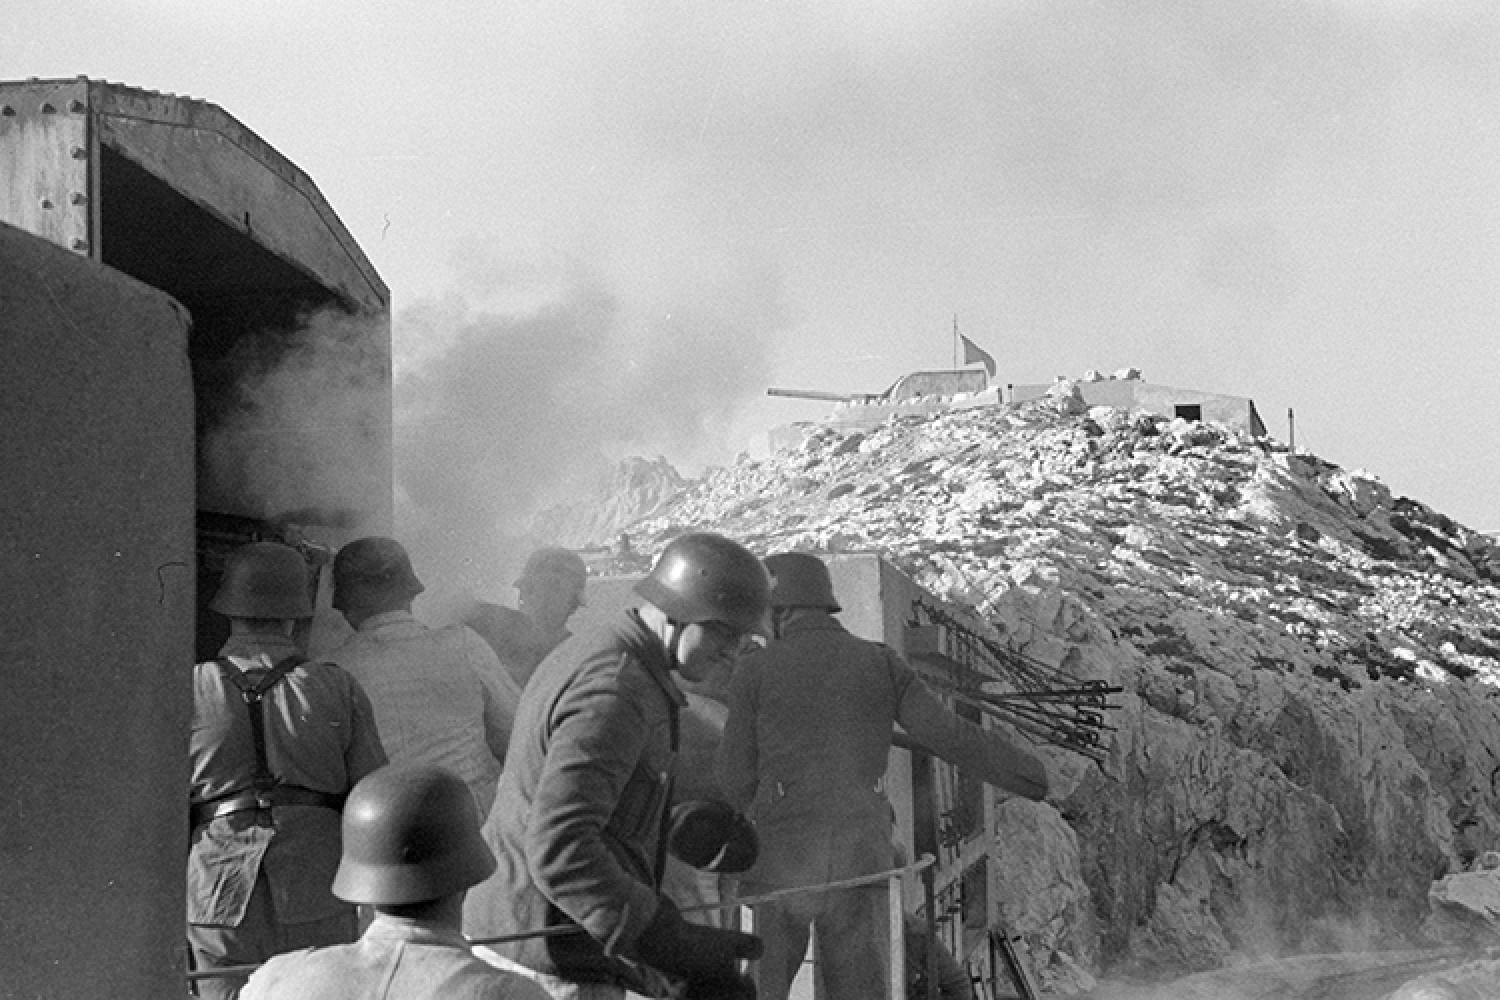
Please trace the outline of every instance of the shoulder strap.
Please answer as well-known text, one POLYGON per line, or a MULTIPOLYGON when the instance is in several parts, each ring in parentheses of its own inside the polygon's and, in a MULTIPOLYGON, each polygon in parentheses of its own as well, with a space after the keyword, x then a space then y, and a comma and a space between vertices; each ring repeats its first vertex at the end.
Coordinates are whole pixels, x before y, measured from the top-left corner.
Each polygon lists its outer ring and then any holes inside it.
POLYGON ((294 654, 276 663, 259 681, 252 683, 246 673, 226 658, 214 661, 222 675, 239 690, 246 705, 251 727, 257 769, 252 786, 258 790, 268 790, 277 784, 269 769, 265 741, 263 705, 263 696, 293 670, 306 661, 304 657, 294 654))

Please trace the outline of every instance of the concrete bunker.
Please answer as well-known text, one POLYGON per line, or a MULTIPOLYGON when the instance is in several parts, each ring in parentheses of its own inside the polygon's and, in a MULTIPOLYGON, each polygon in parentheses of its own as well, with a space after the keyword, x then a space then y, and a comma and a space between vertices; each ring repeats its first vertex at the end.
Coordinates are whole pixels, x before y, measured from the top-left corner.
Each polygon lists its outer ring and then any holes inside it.
MULTIPOLYGON (((7 433, 3 438, 5 521, 0 527, 0 590, 8 610, 0 645, 8 686, 0 717, 14 754, 0 781, 0 929, 9 943, 0 980, 25 995, 89 995, 104 981, 122 998, 181 994, 183 987, 183 863, 187 850, 188 665, 217 651, 225 624, 203 611, 229 548, 267 537, 295 544, 316 568, 351 536, 389 531, 392 509, 389 292, 310 178, 231 116, 203 101, 80 78, 0 82, 0 323, 9 356, 0 373, 7 433), (320 473, 334 441, 337 476, 320 473), (275 383, 296 367, 317 377, 275 383)), ((329 608, 324 579, 309 642, 343 626, 329 608)))

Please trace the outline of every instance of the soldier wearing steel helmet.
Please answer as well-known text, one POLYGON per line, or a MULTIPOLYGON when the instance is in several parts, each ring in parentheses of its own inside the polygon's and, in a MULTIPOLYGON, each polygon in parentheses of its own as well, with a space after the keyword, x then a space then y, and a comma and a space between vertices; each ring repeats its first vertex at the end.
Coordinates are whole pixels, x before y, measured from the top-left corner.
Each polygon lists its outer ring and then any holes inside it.
POLYGON ((372 536, 353 540, 340 549, 333 563, 333 605, 356 631, 345 644, 323 657, 351 673, 370 697, 387 754, 395 764, 433 764, 452 770, 470 787, 482 817, 491 809, 520 691, 479 636, 459 624, 433 630, 414 618, 411 601, 424 589, 402 544, 391 538, 372 536))
POLYGON ((252 976, 242 995, 243 1000, 352 1000, 374 996, 391 1000, 548 1000, 539 985, 476 959, 461 932, 462 903, 468 889, 493 873, 496 863, 480 832, 479 816, 465 783, 445 768, 429 765, 392 765, 370 774, 353 789, 345 807, 342 826, 342 854, 332 891, 345 902, 372 905, 376 916, 357 942, 273 957, 252 976))
MULTIPOLYGON (((643 602, 610 625, 572 637, 543 661, 523 693, 496 801, 485 831, 499 861, 496 875, 469 894, 464 925, 471 939, 549 932, 477 951, 487 959, 521 972, 543 985, 553 997, 619 1000, 627 988, 651 994, 673 981, 701 1000, 753 997, 753 986, 738 971, 737 960, 755 956, 759 943, 752 935, 689 924, 659 889, 684 698, 676 680, 699 680, 738 656, 749 635, 763 627, 771 584, 764 568, 750 551, 718 534, 690 533, 673 540, 635 590, 643 602)), ((715 857, 730 845, 705 844, 698 837, 697 854, 715 857)), ((722 828, 726 841, 740 828, 728 817, 722 828)))
POLYGON ((583 604, 587 573, 586 564, 578 554, 565 548, 549 546, 531 552, 514 585, 517 592, 517 610, 491 603, 477 603, 464 617, 464 623, 484 638, 519 688, 523 688, 539 663, 555 648, 569 637, 567 622, 583 604))
MULTIPOLYGON (((891 811, 877 786, 885 771, 895 722, 901 725, 912 740, 985 781, 1032 799, 1047 793, 1047 776, 1041 761, 1007 739, 950 713, 894 649, 850 635, 833 615, 841 610, 827 566, 813 553, 790 552, 767 557, 775 640, 741 660, 731 683, 729 713, 716 768, 729 804, 749 812, 761 842, 758 860, 742 877, 741 889, 752 894, 860 877, 891 865, 891 811)), ((799 894, 755 907, 755 927, 764 940, 765 954, 758 967, 758 988, 763 1000, 784 1000, 807 951, 810 927, 817 927, 819 969, 828 1000, 860 1000, 885 994, 888 918, 884 888, 799 894)))
MULTIPOLYGON (((273 543, 252 543, 231 552, 210 609, 229 618, 231 631, 218 659, 194 666, 194 702, 190 740, 190 851, 187 870, 187 929, 194 965, 200 970, 259 962, 286 950, 351 940, 357 932, 355 909, 332 895, 331 884, 339 858, 340 811, 345 795, 360 778, 386 763, 369 700, 353 678, 338 666, 306 662, 292 637, 295 624, 312 616, 309 569, 296 549, 273 543)), ((200 996, 235 997, 240 980, 214 977, 199 982, 200 996)))

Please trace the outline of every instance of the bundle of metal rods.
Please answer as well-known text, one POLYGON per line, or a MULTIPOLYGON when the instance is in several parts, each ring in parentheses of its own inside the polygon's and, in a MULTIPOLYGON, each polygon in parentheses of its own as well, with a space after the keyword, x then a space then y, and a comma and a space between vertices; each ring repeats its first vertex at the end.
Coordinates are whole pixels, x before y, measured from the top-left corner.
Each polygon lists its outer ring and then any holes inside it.
POLYGON ((966 682, 943 685, 944 691, 957 701, 1006 722, 1030 737, 1067 749, 1101 763, 1107 755, 1101 735, 1116 728, 1107 724, 1105 713, 1119 708, 1108 697, 1124 690, 1099 680, 1079 680, 1046 663, 1005 646, 977 632, 941 608, 920 599, 913 603, 913 624, 940 625, 946 633, 947 655, 972 677, 966 682))

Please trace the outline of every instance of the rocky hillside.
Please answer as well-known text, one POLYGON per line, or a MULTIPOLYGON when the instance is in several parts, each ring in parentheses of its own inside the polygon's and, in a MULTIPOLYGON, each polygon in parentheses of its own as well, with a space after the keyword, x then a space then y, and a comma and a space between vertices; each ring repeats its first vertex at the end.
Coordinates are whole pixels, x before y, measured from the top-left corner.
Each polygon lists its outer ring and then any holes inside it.
POLYGON ((552 507, 537 514, 530 527, 530 535, 547 543, 578 549, 609 545, 624 527, 644 517, 650 516, 691 485, 663 457, 653 460, 630 458, 616 465, 594 489, 576 502, 552 507))
POLYGON ((1059 788, 1049 804, 1007 803, 1000 892, 1010 920, 1048 960, 1047 979, 1064 990, 1098 975, 1164 978, 1277 955, 1430 945, 1429 885, 1500 843, 1500 559, 1491 540, 1409 499, 1394 498, 1377 479, 1220 427, 1085 407, 1074 385, 1061 382, 1047 400, 890 421, 869 432, 816 431, 801 447, 715 471, 629 530, 637 551, 653 552, 680 530, 703 527, 731 534, 757 550, 880 551, 937 594, 973 607, 1005 643, 1083 677, 1103 678, 1126 688, 1107 765, 1051 752, 1059 788))

